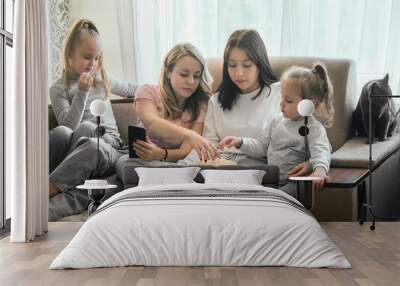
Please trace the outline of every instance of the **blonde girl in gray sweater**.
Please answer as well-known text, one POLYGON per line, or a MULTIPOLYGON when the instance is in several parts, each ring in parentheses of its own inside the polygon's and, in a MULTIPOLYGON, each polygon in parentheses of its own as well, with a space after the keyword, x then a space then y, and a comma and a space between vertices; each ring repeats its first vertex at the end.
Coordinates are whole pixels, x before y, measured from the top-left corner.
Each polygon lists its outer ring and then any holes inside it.
POLYGON ((53 110, 59 126, 51 130, 49 134, 49 220, 56 220, 61 217, 78 213, 87 207, 88 199, 86 192, 75 189, 76 186, 83 183, 85 179, 109 176, 115 172, 115 163, 121 154, 119 150, 122 144, 111 105, 110 98, 111 93, 126 97, 134 97, 137 86, 131 83, 109 79, 103 65, 103 58, 99 32, 94 23, 88 20, 82 19, 75 22, 71 27, 64 41, 63 58, 63 69, 60 77, 50 88, 50 98, 53 110), (101 157, 97 161, 96 118, 90 113, 90 105, 92 101, 100 98, 106 105, 106 112, 101 118, 100 125, 103 131, 99 147, 101 157))

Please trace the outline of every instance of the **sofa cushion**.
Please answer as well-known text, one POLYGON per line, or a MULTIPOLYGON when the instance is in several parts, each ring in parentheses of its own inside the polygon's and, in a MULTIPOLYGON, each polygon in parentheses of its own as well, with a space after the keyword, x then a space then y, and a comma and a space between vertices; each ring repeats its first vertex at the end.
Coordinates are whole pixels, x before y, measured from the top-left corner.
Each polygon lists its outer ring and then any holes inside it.
MULTIPOLYGON (((369 144, 366 143, 367 141, 366 137, 354 137, 349 140, 340 148, 332 154, 331 163, 331 167, 342 167, 365 168, 369 168, 369 144)), ((400 149, 400 134, 397 133, 387 140, 380 142, 375 142, 372 146, 372 165, 374 169, 391 155, 400 149)))
MULTIPOLYGON (((129 98, 123 98, 113 94, 111 96, 111 100, 113 112, 115 117, 118 129, 121 136, 126 141, 128 137, 128 125, 137 125, 137 118, 136 113, 133 107, 133 99, 129 98)), ((56 118, 51 105, 49 103, 48 108, 48 118, 49 130, 50 130, 58 126, 56 118)))
POLYGON ((114 94, 111 101, 112 102, 112 106, 118 129, 119 132, 122 139, 127 140, 128 138, 128 125, 137 125, 137 118, 136 113, 133 107, 133 99, 120 98, 118 99, 114 94))
MULTIPOLYGON (((125 188, 135 186, 138 184, 139 179, 137 174, 135 170, 136 167, 148 165, 144 167, 165 168, 182 168, 188 166, 180 166, 175 163, 165 162, 158 162, 154 163, 154 161, 140 162, 136 159, 130 159, 127 154, 120 157, 116 165, 116 169, 117 175, 123 183, 125 188)), ((224 166, 198 165, 203 170, 209 169, 230 170, 236 170, 251 169, 262 170, 266 172, 262 180, 262 185, 266 186, 279 187, 279 169, 277 166, 269 165, 265 165, 246 167, 236 165, 228 166, 230 165, 224 166)), ((196 176, 195 181, 199 183, 204 183, 204 179, 200 173, 196 176)))
MULTIPOLYGON (((335 121, 333 126, 327 130, 328 137, 332 146, 334 152, 345 143, 352 136, 351 123, 352 112, 355 108, 358 97, 356 93, 355 65, 353 61, 345 59, 314 58, 310 57, 270 57, 271 64, 275 75, 279 78, 283 71, 292 65, 311 67, 313 62, 318 61, 325 63, 331 78, 334 89, 334 95, 335 121)), ((137 125, 136 113, 133 108, 132 99, 121 98, 115 95, 111 95, 112 106, 117 123, 118 129, 123 139, 127 140, 127 125, 137 125)), ((213 90, 215 92, 222 80, 222 68, 223 62, 222 58, 211 58, 207 60, 207 65, 213 78, 213 90)), ((49 130, 57 125, 55 118, 49 106, 49 130)))
POLYGON ((54 112, 51 105, 49 103, 48 108, 48 123, 49 127, 48 129, 50 130, 58 126, 58 123, 54 112))

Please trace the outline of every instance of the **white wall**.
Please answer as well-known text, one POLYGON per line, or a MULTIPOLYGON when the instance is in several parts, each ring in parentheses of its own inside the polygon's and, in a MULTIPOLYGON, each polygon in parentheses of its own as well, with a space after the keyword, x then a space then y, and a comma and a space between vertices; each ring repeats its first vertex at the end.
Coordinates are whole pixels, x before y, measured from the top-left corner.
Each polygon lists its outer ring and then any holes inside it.
POLYGON ((99 30, 102 41, 102 45, 105 67, 108 74, 119 79, 125 79, 121 67, 121 61, 120 42, 117 23, 116 1, 102 0, 71 0, 71 20, 74 21, 81 18, 85 18, 93 21, 99 30))

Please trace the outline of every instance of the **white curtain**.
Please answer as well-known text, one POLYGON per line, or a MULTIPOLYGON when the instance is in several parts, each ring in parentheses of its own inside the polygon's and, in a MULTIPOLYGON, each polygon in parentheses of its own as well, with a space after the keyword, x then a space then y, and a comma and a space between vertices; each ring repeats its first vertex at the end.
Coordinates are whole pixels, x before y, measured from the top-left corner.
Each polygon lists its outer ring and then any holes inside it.
POLYGON ((26 242, 31 240, 47 231, 48 227, 48 134, 47 125, 48 67, 47 16, 47 0, 21 0, 15 2, 14 42, 13 55, 14 59, 13 82, 13 94, 6 99, 6 188, 10 188, 12 194, 11 199, 12 203, 11 218, 11 233, 10 242, 26 242))
POLYGON ((137 65, 135 55, 135 47, 137 43, 135 45, 134 38, 135 32, 134 27, 137 23, 135 14, 133 11, 133 4, 131 0, 118 0, 116 8, 117 14, 117 20, 118 30, 120 42, 120 50, 122 61, 121 60, 122 67, 123 79, 132 82, 137 82, 137 65))
POLYGON ((357 63, 358 83, 359 89, 367 80, 383 77, 385 73, 389 73, 391 86, 394 92, 400 93, 400 1, 391 0, 248 0, 140 0, 132 0, 135 19, 133 32, 137 69, 141 71, 137 78, 142 82, 157 82, 162 57, 177 42, 188 41, 199 47, 206 57, 222 57, 223 49, 229 35, 235 30, 241 28, 255 28, 260 32, 266 44, 270 56, 307 56, 341 58, 351 58, 357 63))

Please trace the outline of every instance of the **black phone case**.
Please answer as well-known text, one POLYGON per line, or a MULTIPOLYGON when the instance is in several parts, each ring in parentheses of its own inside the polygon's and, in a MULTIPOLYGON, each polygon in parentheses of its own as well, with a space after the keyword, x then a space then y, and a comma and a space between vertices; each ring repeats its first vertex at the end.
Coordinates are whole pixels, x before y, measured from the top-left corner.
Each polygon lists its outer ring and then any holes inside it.
POLYGON ((128 143, 129 157, 132 158, 136 158, 138 157, 133 148, 133 146, 132 146, 135 140, 141 140, 146 141, 146 131, 144 128, 135 126, 128 126, 128 143))

